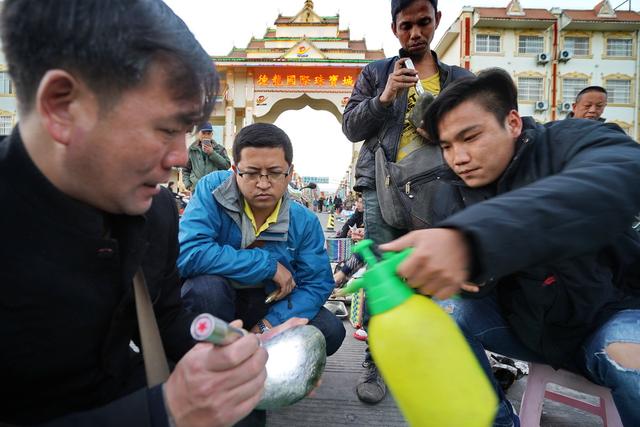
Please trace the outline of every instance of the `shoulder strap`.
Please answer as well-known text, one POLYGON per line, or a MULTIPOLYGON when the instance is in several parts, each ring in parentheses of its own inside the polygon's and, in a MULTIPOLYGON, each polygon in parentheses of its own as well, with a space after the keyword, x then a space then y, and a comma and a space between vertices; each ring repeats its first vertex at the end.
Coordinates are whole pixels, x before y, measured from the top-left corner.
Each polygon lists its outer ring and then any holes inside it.
POLYGON ((148 388, 165 382, 169 375, 169 369, 157 323, 148 291, 143 271, 140 266, 134 276, 133 280, 136 305, 136 309, 144 363, 148 388))

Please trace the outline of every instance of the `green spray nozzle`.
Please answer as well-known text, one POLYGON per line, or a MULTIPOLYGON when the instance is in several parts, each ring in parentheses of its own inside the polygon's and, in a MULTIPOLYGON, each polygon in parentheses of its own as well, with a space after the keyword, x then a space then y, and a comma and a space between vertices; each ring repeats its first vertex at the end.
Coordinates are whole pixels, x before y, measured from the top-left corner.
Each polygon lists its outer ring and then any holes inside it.
POLYGON ((355 280, 348 286, 339 291, 338 295, 345 295, 353 293, 364 287, 367 294, 367 303, 372 314, 377 314, 388 310, 402 303, 414 293, 396 273, 397 268, 411 252, 411 247, 399 252, 384 252, 380 260, 373 251, 373 240, 363 240, 354 247, 353 252, 361 255, 367 265, 367 269, 362 278, 355 280))

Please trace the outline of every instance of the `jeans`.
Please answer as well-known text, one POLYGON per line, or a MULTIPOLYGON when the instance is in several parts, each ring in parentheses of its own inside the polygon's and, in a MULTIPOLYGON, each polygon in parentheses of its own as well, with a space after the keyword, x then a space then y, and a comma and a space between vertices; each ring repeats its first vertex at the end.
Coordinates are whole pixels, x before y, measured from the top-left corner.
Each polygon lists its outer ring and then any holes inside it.
MULTIPOLYGON (((604 347, 613 342, 640 343, 640 310, 625 310, 617 313, 585 340, 575 359, 576 370, 593 382, 610 388, 617 408, 624 425, 640 425, 640 371, 623 368, 607 356, 604 347)), ((452 299, 438 302, 455 320, 462 331, 476 357, 493 385, 500 400, 498 413, 494 422, 494 426, 511 426, 513 421, 513 409, 493 377, 485 349, 510 357, 530 362, 545 363, 544 358, 526 347, 514 334, 502 314, 494 292, 480 299, 452 299)))
MULTIPOLYGON (((228 280, 220 276, 210 275, 204 275, 187 280, 182 287, 181 293, 186 308, 194 313, 202 313, 206 312, 228 322, 237 319, 241 319, 245 327, 250 329, 267 314, 269 307, 264 301, 266 296, 264 287, 240 289, 234 288, 228 280)), ((341 321, 333 314, 325 308, 321 306, 318 313, 308 324, 317 327, 325 337, 327 357, 331 355, 339 349, 345 337, 345 329, 341 321)))

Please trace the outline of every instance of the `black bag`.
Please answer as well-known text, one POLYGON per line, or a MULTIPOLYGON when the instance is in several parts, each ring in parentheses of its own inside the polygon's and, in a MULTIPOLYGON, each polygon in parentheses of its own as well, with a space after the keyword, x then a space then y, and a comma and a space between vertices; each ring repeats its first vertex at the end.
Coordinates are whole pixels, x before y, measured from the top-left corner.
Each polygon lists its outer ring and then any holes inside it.
POLYGON ((455 176, 445 163, 439 145, 426 143, 406 156, 400 162, 391 162, 387 160, 383 146, 378 143, 375 153, 376 190, 383 219, 386 223, 395 228, 406 230, 428 228, 433 225, 433 212, 436 196, 444 186, 451 186, 455 176))

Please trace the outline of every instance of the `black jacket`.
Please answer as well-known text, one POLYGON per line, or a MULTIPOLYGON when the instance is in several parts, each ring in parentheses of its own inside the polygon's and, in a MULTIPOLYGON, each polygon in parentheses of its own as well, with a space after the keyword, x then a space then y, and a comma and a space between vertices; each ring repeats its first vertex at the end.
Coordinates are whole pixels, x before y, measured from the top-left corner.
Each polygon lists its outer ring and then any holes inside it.
POLYGON ((640 209, 640 146, 616 126, 583 119, 565 120, 539 125, 531 119, 525 119, 525 128, 517 144, 517 150, 509 166, 495 185, 476 189, 459 186, 465 209, 436 225, 462 230, 472 247, 473 259, 472 282, 497 283, 497 295, 505 316, 515 332, 525 345, 542 356, 553 366, 572 367, 572 359, 583 340, 614 313, 626 308, 640 308, 640 237, 631 227, 634 216, 640 209))
POLYGON ((60 420, 54 425, 149 426, 166 426, 167 422, 160 388, 146 389, 141 358, 129 349, 130 339, 140 346, 131 277, 142 264, 167 355, 175 363, 193 344, 188 332, 192 316, 183 311, 176 268, 177 246, 177 210, 170 194, 167 190, 156 196, 148 213, 139 217, 108 215, 68 197, 56 189, 34 165, 27 153, 16 128, 11 136, 0 143, 0 224, 3 240, 0 250, 0 368, 0 423, 33 424, 84 411, 94 411, 60 420), (104 237, 107 229, 112 237, 104 237))
MULTIPOLYGON (((362 71, 357 81, 349 101, 344 110, 342 127, 345 135, 351 142, 364 142, 357 161, 355 174, 356 178, 354 189, 360 191, 367 189, 375 189, 375 158, 374 153, 378 140, 381 142, 388 160, 395 161, 406 112, 408 90, 404 91, 398 95, 393 103, 387 107, 383 106, 379 99, 386 86, 389 75, 393 73, 394 66, 399 57, 395 56, 367 64, 362 71)), ((448 84, 457 79, 474 75, 469 71, 456 66, 450 66, 439 61, 436 54, 432 52, 439 69, 440 86, 443 90, 448 84)))

